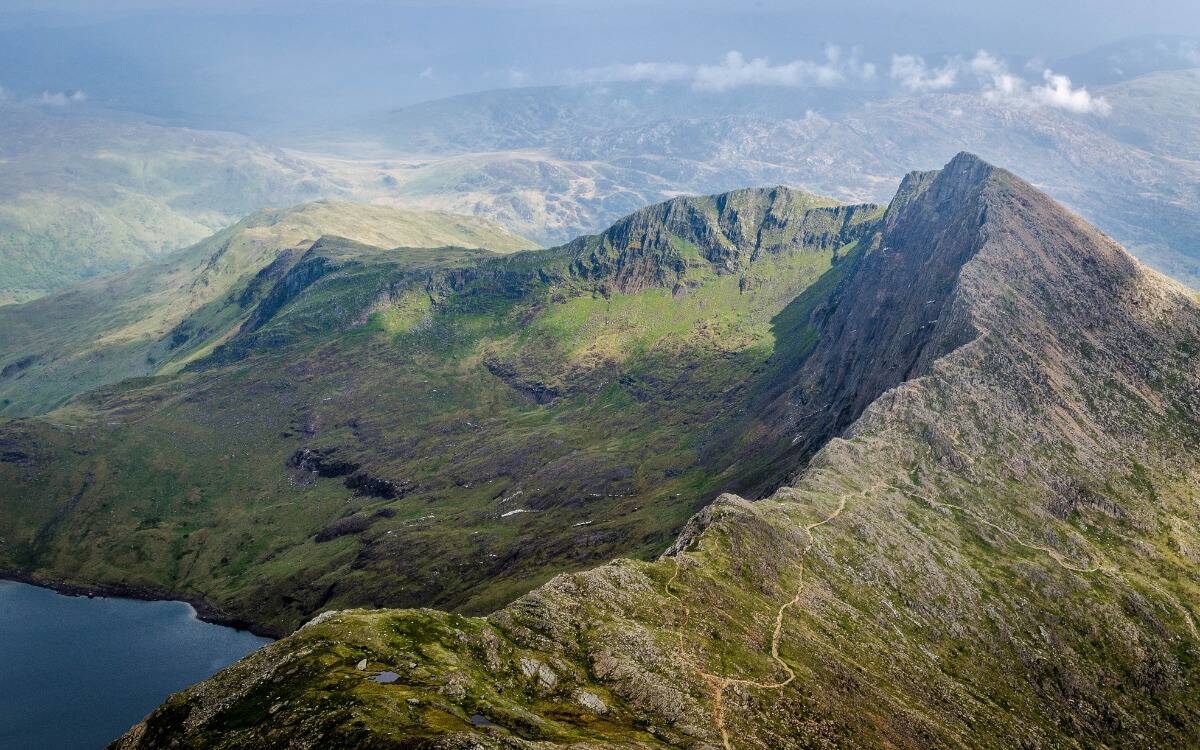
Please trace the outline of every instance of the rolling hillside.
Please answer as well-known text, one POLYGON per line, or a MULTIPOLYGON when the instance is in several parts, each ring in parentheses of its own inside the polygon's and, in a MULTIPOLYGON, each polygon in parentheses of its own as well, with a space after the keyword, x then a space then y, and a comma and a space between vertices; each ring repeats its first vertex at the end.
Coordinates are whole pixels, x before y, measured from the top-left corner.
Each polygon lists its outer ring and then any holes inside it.
POLYGON ((105 276, 23 305, 0 306, 0 414, 17 415, 43 412, 79 393, 125 378, 173 371, 233 333, 259 299, 316 240, 328 234, 385 248, 446 246, 485 247, 500 253, 529 247, 533 244, 483 219, 440 213, 326 201, 283 210, 263 210, 191 247, 122 274, 105 276))

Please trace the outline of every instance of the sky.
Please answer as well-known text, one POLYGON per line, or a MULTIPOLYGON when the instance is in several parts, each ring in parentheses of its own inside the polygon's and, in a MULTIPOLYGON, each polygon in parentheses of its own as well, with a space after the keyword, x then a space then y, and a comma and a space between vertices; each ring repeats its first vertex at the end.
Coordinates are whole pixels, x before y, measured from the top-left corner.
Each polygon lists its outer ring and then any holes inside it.
POLYGON ((256 131, 342 122, 415 102, 484 89, 606 80, 671 80, 716 93, 745 85, 858 87, 872 89, 975 85, 1001 90, 1004 84, 979 56, 982 51, 1012 74, 1025 94, 1084 108, 1096 106, 1078 95, 1078 86, 1104 74, 1081 55, 1103 44, 1154 33, 1200 38, 1200 4, 1194 0, 1151 2, 1010 0, 1006 3, 938 0, 817 2, 673 0, 662 2, 537 0, 445 3, 423 2, 232 0, 153 2, 146 0, 0 0, 0 83, 6 95, 62 109, 83 104, 128 110, 179 124, 256 131), (1074 82, 1062 83, 1063 71, 1074 75, 1074 82))

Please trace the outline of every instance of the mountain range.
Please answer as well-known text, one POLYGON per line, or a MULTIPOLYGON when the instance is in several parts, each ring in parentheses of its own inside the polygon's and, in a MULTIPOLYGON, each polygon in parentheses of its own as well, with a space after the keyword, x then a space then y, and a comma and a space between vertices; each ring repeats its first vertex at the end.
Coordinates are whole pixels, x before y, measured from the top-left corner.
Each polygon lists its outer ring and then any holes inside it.
POLYGON ((1197 511, 1200 309, 1194 292, 1144 267, 1114 242, 1017 176, 963 153, 939 171, 908 173, 888 205, 846 204, 781 187, 668 199, 559 247, 502 255, 459 247, 388 249, 328 234, 294 247, 284 242, 173 329, 223 329, 158 376, 103 385, 40 415, 0 422, 0 569, 44 584, 193 598, 207 617, 290 635, 171 699, 116 743, 117 747, 643 748, 970 747, 1185 747, 1197 741, 1197 511))
POLYGON ((1149 265, 1195 287, 1200 274, 1196 249, 1200 235, 1200 144, 1195 135, 1200 114, 1194 40, 1150 38, 1109 46, 1053 64, 1088 84, 1091 101, 1106 103, 1103 110, 1083 112, 992 95, 966 86, 916 93, 895 85, 865 89, 741 87, 719 92, 699 90, 685 82, 612 82, 501 89, 417 104, 348 125, 271 142, 236 134, 179 127, 80 101, 58 109, 0 97, 0 302, 28 301, 97 275, 120 271, 187 246, 261 208, 333 199, 479 215, 546 246, 596 232, 645 205, 683 194, 714 194, 753 184, 787 184, 853 203, 889 200, 901 174, 967 149, 1012 168, 1113 236, 1149 265))
POLYGON ((803 89, 781 95, 769 88, 748 88, 715 95, 682 84, 612 83, 498 91, 415 105, 364 127, 364 137, 383 141, 383 150, 430 154, 409 172, 395 172, 398 192, 419 203, 464 212, 482 212, 541 242, 556 242, 609 221, 641 204, 679 193, 714 193, 747 184, 790 184, 849 201, 886 201, 897 187, 896 175, 968 149, 1018 170, 1038 186, 1125 243, 1139 258, 1187 283, 1196 284, 1200 172, 1195 155, 1197 106, 1195 69, 1154 71, 1092 89, 1091 94, 1111 107, 1107 114, 1084 114, 961 90, 868 97, 850 92, 803 89))
MULTIPOLYGON (((130 297, 129 316, 148 308, 149 317, 121 323, 128 349, 89 349, 68 357, 26 355, 8 376, 14 408, 32 408, 57 382, 66 388, 109 373, 86 367, 128 352, 131 364, 156 361, 157 377, 102 385, 39 417, 2 423, 0 440, 8 449, 0 567, 37 579, 204 598, 214 618, 252 623, 266 632, 288 632, 327 604, 439 605, 481 612, 504 603, 564 568, 583 568, 619 554, 654 555, 697 507, 730 483, 749 487, 785 472, 834 426, 817 417, 817 434, 802 444, 778 433, 777 414, 759 414, 799 377, 791 369, 813 335, 808 318, 883 211, 874 205, 846 206, 785 187, 671 201, 638 211, 602 233, 555 248, 505 256, 453 247, 384 249, 328 234, 303 244, 274 225, 272 242, 255 244, 257 220, 179 256, 151 280, 182 278, 193 288, 196 269, 225 268, 195 305, 138 307, 158 293, 130 297), (782 338, 803 346, 781 353, 782 338)), ((862 404, 839 404, 844 422, 862 404)), ((169 300, 179 285, 158 285, 169 300)))

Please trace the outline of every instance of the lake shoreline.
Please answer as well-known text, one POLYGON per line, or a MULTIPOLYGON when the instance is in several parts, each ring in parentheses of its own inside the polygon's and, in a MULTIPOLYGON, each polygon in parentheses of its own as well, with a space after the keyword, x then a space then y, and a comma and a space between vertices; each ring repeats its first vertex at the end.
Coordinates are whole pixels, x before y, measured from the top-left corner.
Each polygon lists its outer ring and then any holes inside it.
POLYGON ((47 589, 66 596, 91 598, 96 597, 121 598, 142 601, 178 601, 190 605, 200 621, 248 632, 257 636, 278 640, 286 635, 277 629, 230 615, 201 597, 164 589, 120 583, 81 583, 28 574, 22 571, 0 569, 0 581, 6 580, 47 589))
POLYGON ((33 576, 23 574, 0 580, 0 688, 0 746, 7 748, 67 748, 108 747, 173 695, 185 691, 258 650, 274 643, 271 639, 200 619, 194 606, 178 599, 148 601, 149 590, 128 591, 131 587, 96 587, 58 582, 51 588, 33 576), (143 597, 108 596, 120 588, 143 597))

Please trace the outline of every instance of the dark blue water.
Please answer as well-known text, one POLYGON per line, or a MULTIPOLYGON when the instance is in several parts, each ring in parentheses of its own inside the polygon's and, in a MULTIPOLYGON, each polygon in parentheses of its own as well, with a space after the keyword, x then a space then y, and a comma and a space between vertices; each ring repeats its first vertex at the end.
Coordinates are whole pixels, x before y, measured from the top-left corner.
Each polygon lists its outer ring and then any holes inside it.
POLYGON ((201 622, 189 605, 179 602, 148 602, 110 598, 66 597, 46 589, 0 580, 0 750, 73 750, 103 747, 149 713, 170 694, 207 677, 269 641, 244 632, 201 622))

